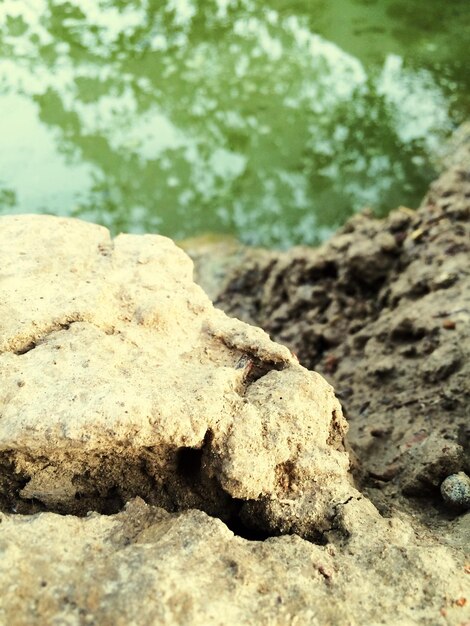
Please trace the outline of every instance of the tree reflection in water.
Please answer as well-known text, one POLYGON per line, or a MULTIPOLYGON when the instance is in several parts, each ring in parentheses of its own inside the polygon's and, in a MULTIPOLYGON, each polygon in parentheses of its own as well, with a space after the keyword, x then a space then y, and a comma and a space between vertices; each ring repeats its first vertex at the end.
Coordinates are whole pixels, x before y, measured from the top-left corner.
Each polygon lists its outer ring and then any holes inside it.
MULTIPOLYGON (((3 63, 0 87, 4 102, 17 102, 19 97, 35 104, 28 115, 38 116, 58 154, 52 157, 50 146, 41 153, 42 139, 36 141, 37 160, 43 162, 45 174, 35 187, 26 154, 17 184, 0 177, 0 211, 48 210, 98 221, 117 231, 157 231, 179 238, 202 232, 233 232, 248 243, 286 246, 295 243, 316 243, 353 212, 368 204, 379 213, 401 203, 416 204, 433 174, 429 156, 451 127, 448 102, 428 71, 406 69, 398 55, 389 55, 380 69, 367 69, 362 62, 312 31, 312 21, 272 9, 259 0, 72 0, 65 2, 50 0, 5 0, 0 16, 0 53, 3 63), (40 191, 47 185, 50 200, 40 191)), ((16 144, 12 141, 8 154, 1 154, 2 163, 11 160, 16 144)), ((320 20, 324 3, 315 2, 320 20)))

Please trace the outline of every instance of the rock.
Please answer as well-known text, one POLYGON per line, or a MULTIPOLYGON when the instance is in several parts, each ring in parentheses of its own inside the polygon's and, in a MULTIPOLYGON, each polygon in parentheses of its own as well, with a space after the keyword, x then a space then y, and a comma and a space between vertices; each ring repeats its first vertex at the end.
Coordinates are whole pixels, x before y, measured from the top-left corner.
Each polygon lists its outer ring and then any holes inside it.
POLYGON ((29 516, 0 515, 0 581, 2 592, 0 623, 13 626, 54 624, 116 626, 159 624, 166 626, 192 625, 235 626, 253 624, 280 626, 338 626, 370 624, 460 624, 465 618, 466 609, 455 602, 465 594, 463 557, 455 547, 439 545, 425 535, 417 539, 414 529, 407 519, 382 519, 371 504, 355 498, 337 507, 335 525, 344 531, 330 531, 331 541, 326 545, 316 545, 295 535, 270 538, 263 542, 246 540, 233 534, 221 521, 196 510, 170 514, 137 498, 129 502, 123 512, 108 516, 93 513, 83 518, 46 513, 29 516), (442 619, 441 610, 448 613, 447 621, 442 619), (350 537, 345 541, 345 529, 350 537))
POLYGON ((401 444, 401 461, 407 466, 408 471, 402 478, 402 489, 406 495, 422 496, 428 493, 436 493, 439 486, 445 477, 459 469, 465 462, 465 454, 461 445, 454 441, 445 438, 441 435, 423 430, 401 444))
POLYGON ((434 383, 443 380, 459 369, 462 358, 462 354, 459 346, 454 344, 453 341, 442 345, 435 349, 421 368, 425 379, 434 383))
POLYGON ((31 513, 44 510, 83 515, 92 510, 110 514, 121 509, 135 495, 172 512, 195 507, 230 523, 266 533, 296 532, 305 537, 319 537, 329 527, 335 504, 358 494, 348 473, 350 461, 343 444, 347 426, 331 387, 321 376, 302 367, 288 349, 271 341, 264 331, 225 316, 192 281, 192 261, 170 241, 162 237, 121 235, 112 241, 106 228, 77 221, 46 216, 0 218, 0 265, 3 274, 0 313, 0 465, 4 469, 0 489, 4 510, 31 513))
POLYGON ((449 505, 458 509, 465 510, 470 509, 470 478, 463 472, 458 472, 447 477, 442 483, 440 488, 443 498, 449 505))

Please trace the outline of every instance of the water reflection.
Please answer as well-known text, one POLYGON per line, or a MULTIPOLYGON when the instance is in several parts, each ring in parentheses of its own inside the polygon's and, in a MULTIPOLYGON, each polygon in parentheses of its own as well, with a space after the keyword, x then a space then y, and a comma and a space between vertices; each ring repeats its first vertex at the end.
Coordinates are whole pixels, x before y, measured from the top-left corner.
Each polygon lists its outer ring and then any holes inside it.
POLYGON ((52 0, 5 0, 0 10, 0 137, 0 211, 50 211, 98 221, 117 231, 157 231, 179 238, 206 231, 233 232, 249 243, 283 245, 316 242, 354 211, 368 204, 379 212, 401 203, 416 204, 432 174, 429 156, 451 125, 448 101, 429 70, 405 68, 400 55, 389 55, 379 70, 366 68, 363 62, 313 32, 315 11, 320 25, 331 4, 289 2, 276 1, 278 11, 257 0, 125 0, 71 0, 65 3, 52 0), (300 9, 292 14, 297 5, 310 6, 307 18, 300 9))

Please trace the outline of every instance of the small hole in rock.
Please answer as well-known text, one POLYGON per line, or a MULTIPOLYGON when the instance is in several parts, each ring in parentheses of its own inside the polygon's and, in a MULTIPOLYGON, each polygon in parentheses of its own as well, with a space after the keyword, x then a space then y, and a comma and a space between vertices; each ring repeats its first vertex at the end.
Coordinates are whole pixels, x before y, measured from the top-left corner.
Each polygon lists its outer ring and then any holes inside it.
POLYGON ((248 526, 242 522, 238 515, 234 515, 225 522, 227 527, 235 534, 233 535, 239 536, 247 540, 254 541, 263 541, 267 539, 276 535, 260 529, 252 528, 248 526))
POLYGON ((193 482, 197 480, 200 474, 203 450, 188 447, 184 447, 179 450, 177 454, 177 473, 181 476, 188 482, 193 482))
POLYGON ((119 512, 123 509, 125 504, 124 500, 121 495, 119 490, 117 486, 110 488, 103 502, 103 506, 100 512, 105 515, 110 515, 115 514, 119 512))
POLYGON ((250 369, 246 377, 245 381, 246 385, 250 385, 259 380, 265 376, 269 373, 274 370, 281 371, 285 368, 286 364, 284 363, 277 363, 269 361, 264 361, 255 357, 252 360, 252 364, 250 369))

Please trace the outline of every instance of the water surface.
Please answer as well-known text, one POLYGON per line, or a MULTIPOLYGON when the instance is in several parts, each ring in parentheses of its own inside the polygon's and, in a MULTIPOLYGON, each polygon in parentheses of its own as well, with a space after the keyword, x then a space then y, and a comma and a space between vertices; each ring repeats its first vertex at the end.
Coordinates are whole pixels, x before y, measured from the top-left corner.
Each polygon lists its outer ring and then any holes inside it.
POLYGON ((247 243, 282 246, 298 243, 317 243, 354 212, 368 205, 380 215, 400 204, 416 207, 434 173, 434 156, 442 141, 469 113, 469 73, 466 67, 470 37, 469 1, 329 0, 5 0, 0 5, 0 212, 43 212, 77 216, 104 224, 114 231, 159 232, 179 239, 209 232, 233 233, 247 243))

